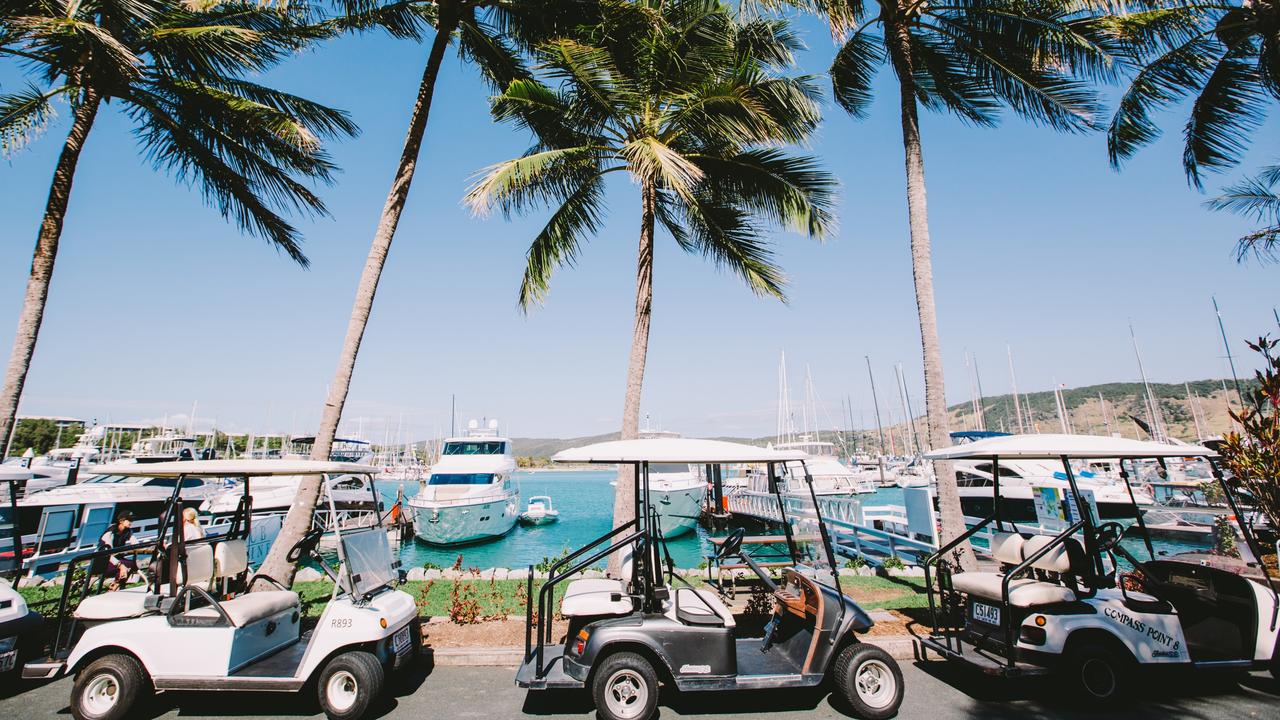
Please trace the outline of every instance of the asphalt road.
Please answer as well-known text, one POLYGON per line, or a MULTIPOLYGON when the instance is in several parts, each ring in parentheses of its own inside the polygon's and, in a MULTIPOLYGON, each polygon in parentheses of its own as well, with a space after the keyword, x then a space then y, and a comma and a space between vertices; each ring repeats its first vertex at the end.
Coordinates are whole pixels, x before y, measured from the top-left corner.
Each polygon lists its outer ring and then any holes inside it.
MULTIPOLYGON (((899 717, 908 720, 999 720, 1005 718, 1188 718, 1206 720, 1280 717, 1280 686, 1266 674, 1216 674, 1202 672, 1159 676, 1142 681, 1137 699, 1108 713, 1083 712, 1072 707, 1052 681, 1042 678, 1005 682, 973 675, 961 668, 936 661, 903 665, 907 693, 899 717)), ((391 686, 392 696, 378 709, 381 717, 420 720, 424 718, 498 720, 535 717, 558 718, 587 718, 595 716, 584 693, 526 692, 513 685, 514 670, 485 667, 423 667, 397 679, 391 686)), ((663 698, 660 715, 663 720, 681 717, 790 720, 811 720, 845 718, 825 692, 756 691, 735 693, 669 694, 663 698)), ((313 697, 288 694, 183 692, 157 695, 135 718, 290 718, 321 717, 313 697)), ((71 683, 64 679, 48 684, 0 688, 0 718, 7 720, 69 716, 68 699, 71 683)))

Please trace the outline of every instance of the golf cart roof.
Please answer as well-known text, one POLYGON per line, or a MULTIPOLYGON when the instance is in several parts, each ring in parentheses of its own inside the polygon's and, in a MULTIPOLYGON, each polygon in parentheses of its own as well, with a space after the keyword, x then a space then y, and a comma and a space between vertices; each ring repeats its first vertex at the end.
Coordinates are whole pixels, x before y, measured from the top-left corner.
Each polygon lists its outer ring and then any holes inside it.
POLYGON ((329 474, 369 474, 377 472, 377 468, 368 465, 339 462, 307 460, 275 460, 271 459, 241 460, 222 459, 217 460, 177 461, 150 463, 126 463, 102 465, 94 468, 94 473, 100 475, 163 477, 198 476, 216 477, 245 476, 251 477, 329 474))
POLYGON ((559 462, 598 463, 608 464, 649 462, 658 463, 715 464, 728 463, 760 463, 804 460, 808 455, 799 451, 783 451, 724 441, 663 437, 603 442, 565 450, 553 455, 552 460, 559 462))
POLYGON ((1160 443, 1105 436, 1054 434, 1025 434, 992 437, 932 451, 924 456, 931 460, 1006 459, 1055 459, 1064 456, 1072 458, 1167 458, 1217 455, 1211 450, 1200 445, 1160 443))

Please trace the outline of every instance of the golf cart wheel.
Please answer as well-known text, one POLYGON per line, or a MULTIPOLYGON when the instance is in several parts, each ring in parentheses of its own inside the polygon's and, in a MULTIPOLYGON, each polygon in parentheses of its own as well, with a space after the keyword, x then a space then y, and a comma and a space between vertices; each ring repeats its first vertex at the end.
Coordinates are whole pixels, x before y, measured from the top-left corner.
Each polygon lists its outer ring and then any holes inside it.
POLYGON ((649 720, 656 714, 659 686, 657 675, 649 661, 640 655, 628 652, 619 652, 607 657, 596 670, 592 686, 593 696, 598 714, 604 720, 649 720))
POLYGON ((126 654, 113 654, 101 657, 90 664, 76 676, 72 689, 70 706, 73 717, 77 720, 118 720, 129 716, 137 701, 150 692, 149 683, 142 668, 136 659, 126 654))
POLYGON ((842 649, 837 659, 832 672, 837 687, 843 699, 851 708, 855 716, 868 720, 885 720, 896 715, 903 698, 904 684, 901 671, 896 661, 881 648, 864 643, 856 642, 842 649))
POLYGON ((336 656, 325 665, 318 678, 317 689, 321 707, 330 720, 354 720, 361 717, 382 693, 385 675, 382 665, 373 654, 362 651, 349 651, 336 656))
POLYGON ((1131 685, 1130 679, 1134 669, 1134 662, 1126 650, 1118 648, 1114 649, 1102 644, 1086 643, 1071 648, 1067 654, 1064 670, 1068 675, 1070 697, 1080 703, 1089 706, 1101 706, 1123 699, 1131 685))

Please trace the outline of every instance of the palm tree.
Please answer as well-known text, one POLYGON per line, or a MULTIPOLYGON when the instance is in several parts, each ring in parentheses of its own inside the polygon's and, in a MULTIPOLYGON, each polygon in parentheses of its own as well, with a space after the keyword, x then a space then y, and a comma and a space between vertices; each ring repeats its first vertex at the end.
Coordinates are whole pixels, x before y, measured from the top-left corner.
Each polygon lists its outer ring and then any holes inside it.
POLYGON ((184 184, 197 184, 210 204, 245 230, 262 237, 305 268, 299 234, 280 213, 286 209, 322 215, 326 207, 305 181, 329 181, 334 168, 320 144, 320 138, 354 134, 357 130, 346 114, 250 81, 245 76, 264 71, 296 51, 307 38, 288 13, 238 1, 195 4, 168 0, 107 1, 11 0, 0 6, 0 54, 26 63, 33 81, 26 89, 0 96, 0 145, 10 153, 33 141, 54 114, 55 100, 69 103, 73 119, 57 162, 35 250, 16 337, 0 397, 0 437, 7 443, 39 332, 78 161, 100 111, 110 103, 131 121, 145 157, 184 184))
MULTIPOLYGON (((576 0, 393 0, 383 3, 372 0, 341 0, 337 4, 342 13, 321 24, 329 31, 383 31, 397 38, 420 41, 433 37, 412 110, 406 138, 358 285, 350 319, 333 379, 330 384, 311 455, 312 459, 328 460, 348 394, 355 364, 379 283, 414 178, 433 100, 436 81, 450 42, 456 38, 461 58, 476 65, 485 81, 498 90, 526 74, 518 51, 544 37, 566 17, 589 16, 589 3, 576 0)), ((289 584, 296 571, 296 563, 288 561, 287 552, 310 529, 314 510, 320 498, 321 480, 317 476, 302 479, 297 496, 262 567, 263 573, 289 584)))
MULTIPOLYGON (((1221 171, 1236 166, 1249 146, 1250 135, 1264 123, 1269 111, 1280 98, 1280 3, 1275 0, 1246 0, 1242 3, 1184 0, 1173 3, 1148 2, 1131 12, 1111 19, 1109 29, 1128 49, 1138 69, 1118 105, 1108 133, 1108 150, 1115 168, 1162 133, 1152 113, 1195 96, 1184 129, 1183 168, 1191 186, 1202 189, 1204 171, 1221 171)), ((1226 195, 1209 203, 1210 208, 1266 217, 1268 192, 1277 180, 1276 168, 1268 168, 1257 178, 1229 188, 1226 195), (1249 199, 1256 190, 1263 195, 1249 199)), ((1239 257, 1275 246, 1275 227, 1245 236, 1240 242, 1239 257)))
MULTIPOLYGON (((789 155, 776 146, 804 142, 821 121, 813 78, 785 76, 799 42, 783 20, 738 21, 726 6, 714 0, 612 0, 602 4, 602 23, 539 46, 536 55, 545 79, 518 79, 493 101, 494 117, 532 130, 537 141, 523 156, 488 167, 465 198, 478 214, 496 207, 509 214, 553 207, 549 221, 530 243, 518 304, 526 310, 545 299, 554 269, 575 261, 584 241, 600 229, 605 213, 605 181, 612 172, 626 173, 640 189, 640 222, 634 322, 620 437, 636 438, 651 319, 655 229, 660 223, 683 251, 700 254, 735 273, 758 295, 785 299, 783 274, 774 262, 762 219, 819 239, 831 231, 835 181, 810 157, 789 155)), ((621 476, 616 486, 614 527, 632 520, 633 477, 621 476)))
POLYGON ((1238 259, 1243 260, 1251 255, 1263 260, 1273 260, 1280 249, 1280 192, 1276 189, 1280 184, 1280 165, 1264 168, 1256 178, 1246 179, 1227 188, 1224 194, 1209 201, 1208 205, 1211 209, 1228 211, 1245 216, 1264 224, 1263 228, 1243 236, 1238 243, 1238 259))
MULTIPOLYGON (((1073 75, 1079 73, 1094 79, 1110 78, 1113 73, 1108 39, 1096 18, 1078 3, 1061 0, 944 0, 929 4, 921 0, 881 0, 869 10, 865 0, 843 0, 819 5, 837 34, 846 38, 832 65, 831 75, 836 101, 856 119, 867 116, 872 97, 872 81, 878 68, 887 62, 893 69, 899 85, 899 103, 905 158, 911 251, 922 347, 929 440, 934 449, 950 444, 940 343, 937 329, 923 155, 917 108, 949 112, 974 125, 991 126, 997 123, 1003 105, 1023 118, 1064 132, 1095 130, 1099 108, 1093 92, 1073 75)), ((954 474, 948 463, 938 463, 936 468, 943 540, 960 536, 965 530, 954 474)), ((964 568, 973 568, 972 554, 963 544, 954 559, 964 568)))

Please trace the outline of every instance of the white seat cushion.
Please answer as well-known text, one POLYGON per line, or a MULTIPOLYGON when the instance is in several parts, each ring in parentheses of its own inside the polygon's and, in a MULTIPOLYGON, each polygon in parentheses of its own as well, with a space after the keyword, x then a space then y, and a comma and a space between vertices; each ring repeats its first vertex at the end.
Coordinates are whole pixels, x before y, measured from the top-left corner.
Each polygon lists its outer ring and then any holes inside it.
MULTIPOLYGON (((1069 539, 1067 541, 1054 547, 1031 565, 1036 569, 1059 573, 1068 573, 1072 571, 1072 562, 1068 548, 1068 544, 1076 541, 1069 539)), ((1023 549, 1024 556, 1029 558, 1055 540, 1052 536, 1038 535, 1027 540, 1023 549)))
MULTIPOLYGON (((1052 583, 1023 578, 1010 581, 1010 602, 1012 606, 1025 607, 1076 600, 1075 592, 1066 587, 1052 583)), ((1002 584, 1005 576, 1001 573, 985 572, 966 572, 953 575, 951 579, 955 590, 979 597, 998 601, 1002 601, 1002 584)))
POLYGON ((664 614, 671 619, 679 621, 676 611, 677 607, 682 612, 688 614, 695 614, 714 615, 718 616, 726 628, 733 629, 736 625, 735 618, 729 609, 714 592, 706 590, 696 590, 692 588, 682 587, 675 590, 675 603, 669 603, 664 614))
MULTIPOLYGON (((246 594, 218 604, 236 627, 242 627, 299 606, 298 594, 291 591, 263 591, 246 594)), ((189 617, 217 617, 217 611, 212 607, 202 607, 184 613, 189 617)))
POLYGON ((186 558, 185 567, 180 562, 178 574, 179 584, 188 585, 195 585, 208 588, 214 576, 214 551, 212 546, 207 543, 185 547, 186 558))
POLYGON ((219 542, 214 548, 213 554, 214 564, 214 576, 219 579, 238 576, 248 568, 247 547, 243 538, 219 542))
POLYGON ((561 603, 561 614, 566 617, 579 617, 609 615, 623 615, 631 613, 634 608, 631 598, 625 594, 625 587, 621 580, 602 579, 581 579, 570 582, 561 603), (613 600, 614 596, 618 596, 619 600, 613 600))
POLYGON ((991 554, 998 562, 1008 565, 1020 565, 1024 558, 1023 551, 1025 540, 1019 533, 993 532, 990 545, 991 554))
POLYGON ((94 621, 114 620, 138 617, 148 612, 143 605, 150 594, 146 585, 141 585, 136 587, 113 591, 85 598, 72 614, 76 619, 94 621))

